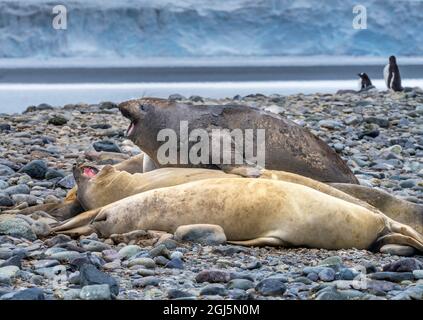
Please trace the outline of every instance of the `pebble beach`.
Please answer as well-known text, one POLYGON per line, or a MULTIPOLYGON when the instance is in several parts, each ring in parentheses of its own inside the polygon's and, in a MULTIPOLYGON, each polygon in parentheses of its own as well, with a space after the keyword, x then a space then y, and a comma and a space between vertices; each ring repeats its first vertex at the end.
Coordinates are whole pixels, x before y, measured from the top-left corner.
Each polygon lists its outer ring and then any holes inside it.
MULTIPOLYGON (((423 256, 404 257, 361 250, 326 250, 302 248, 254 248, 212 243, 181 242, 162 232, 144 231, 103 239, 94 234, 76 239, 61 235, 51 235, 49 224, 56 221, 45 212, 36 212, 28 216, 20 215, 20 210, 39 204, 61 202, 75 183, 72 174, 72 166, 78 161, 88 161, 100 164, 112 164, 140 153, 140 149, 124 137, 129 121, 121 116, 115 101, 91 105, 81 104, 58 106, 44 104, 29 107, 21 114, 0 114, 0 300, 38 299, 81 300, 102 299, 225 299, 341 300, 345 299, 374 300, 392 299, 397 300, 423 299, 423 256), (113 152, 117 154, 112 160, 98 156, 100 151, 113 152)), ((283 116, 308 129, 327 143, 345 160, 362 185, 379 188, 413 203, 423 204, 423 90, 419 88, 408 88, 404 92, 370 91, 361 93, 346 91, 330 94, 263 95, 257 94, 221 99, 210 99, 197 96, 185 97, 178 94, 171 95, 169 99, 195 104, 238 104, 257 107, 283 116)))

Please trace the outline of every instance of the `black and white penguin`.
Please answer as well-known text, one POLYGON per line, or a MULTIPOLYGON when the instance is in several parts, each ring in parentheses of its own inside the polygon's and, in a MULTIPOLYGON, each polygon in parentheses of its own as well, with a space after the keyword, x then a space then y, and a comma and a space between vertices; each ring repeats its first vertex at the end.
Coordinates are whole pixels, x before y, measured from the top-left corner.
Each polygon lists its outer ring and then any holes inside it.
POLYGON ((360 77, 359 82, 359 91, 366 91, 375 88, 375 86, 373 86, 371 81, 369 77, 366 73, 359 73, 358 76, 360 77))
POLYGON ((385 82, 388 88, 388 89, 392 89, 394 91, 400 91, 404 90, 401 84, 401 78, 398 66, 396 62, 396 60, 395 56, 390 56, 389 59, 389 64, 386 65, 384 69, 384 76, 385 82))

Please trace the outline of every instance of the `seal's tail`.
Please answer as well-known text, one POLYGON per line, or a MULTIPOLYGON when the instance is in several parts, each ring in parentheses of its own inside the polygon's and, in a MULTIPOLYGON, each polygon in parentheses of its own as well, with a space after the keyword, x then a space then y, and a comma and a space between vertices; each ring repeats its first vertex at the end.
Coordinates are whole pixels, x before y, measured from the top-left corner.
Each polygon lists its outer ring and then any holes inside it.
POLYGON ((421 252, 423 252, 423 236, 412 228, 408 226, 390 219, 387 222, 389 233, 382 236, 377 240, 378 247, 382 247, 383 245, 390 244, 407 245, 412 247, 421 252))
POLYGON ((379 248, 383 247, 385 245, 389 244, 404 245, 412 247, 421 252, 423 252, 423 243, 418 241, 415 239, 411 237, 402 235, 403 234, 398 233, 394 233, 382 237, 378 239, 377 244, 379 248))

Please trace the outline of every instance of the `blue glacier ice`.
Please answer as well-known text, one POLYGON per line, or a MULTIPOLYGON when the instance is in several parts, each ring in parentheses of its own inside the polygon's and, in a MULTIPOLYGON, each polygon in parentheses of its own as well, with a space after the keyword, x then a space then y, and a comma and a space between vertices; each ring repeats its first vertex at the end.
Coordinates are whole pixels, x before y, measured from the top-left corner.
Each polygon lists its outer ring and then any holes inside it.
POLYGON ((68 10, 68 30, 55 30, 52 26, 52 8, 61 2, 46 0, 21 0, 17 1, 0 1, 0 58, 112 58, 175 57, 259 56, 311 56, 318 55, 341 56, 387 56, 393 54, 401 56, 423 56, 423 1, 371 0, 328 0, 324 1, 310 0, 219 0, 127 0, 117 1, 97 0, 91 1, 75 0, 63 1, 68 10), (368 30, 356 30, 351 26, 354 16, 352 9, 357 3, 367 7, 368 30))

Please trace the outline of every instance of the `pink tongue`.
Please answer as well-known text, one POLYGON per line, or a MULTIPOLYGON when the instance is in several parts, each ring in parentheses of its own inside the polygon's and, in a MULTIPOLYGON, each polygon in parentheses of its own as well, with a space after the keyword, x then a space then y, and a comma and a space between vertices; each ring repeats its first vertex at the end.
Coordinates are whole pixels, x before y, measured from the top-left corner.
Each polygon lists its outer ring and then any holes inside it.
POLYGON ((84 168, 84 175, 89 177, 91 178, 95 176, 96 176, 96 172, 91 168, 84 168))

